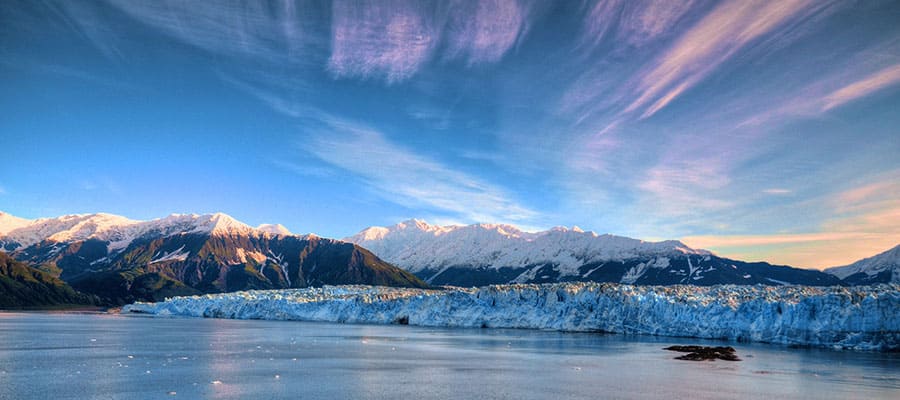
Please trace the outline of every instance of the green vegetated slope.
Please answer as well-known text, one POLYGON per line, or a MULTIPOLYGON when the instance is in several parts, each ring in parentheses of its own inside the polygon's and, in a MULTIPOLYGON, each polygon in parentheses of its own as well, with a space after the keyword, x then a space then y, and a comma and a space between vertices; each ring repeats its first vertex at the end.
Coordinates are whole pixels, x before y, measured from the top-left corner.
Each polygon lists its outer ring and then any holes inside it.
POLYGON ((0 252, 0 308, 7 309, 16 309, 77 305, 86 306, 95 305, 99 302, 96 297, 76 291, 62 280, 42 271, 15 260, 5 253, 0 252))

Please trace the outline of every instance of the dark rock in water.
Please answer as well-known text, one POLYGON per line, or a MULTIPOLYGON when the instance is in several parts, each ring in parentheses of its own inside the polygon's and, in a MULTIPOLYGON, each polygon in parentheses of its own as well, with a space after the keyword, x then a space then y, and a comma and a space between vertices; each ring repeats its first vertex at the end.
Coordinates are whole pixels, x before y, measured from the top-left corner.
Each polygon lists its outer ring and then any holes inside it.
POLYGON ((664 349, 665 350, 689 353, 675 358, 679 360, 702 361, 713 361, 717 359, 732 361, 740 361, 735 352, 734 348, 729 346, 721 347, 713 347, 691 345, 687 346, 671 346, 664 349))
POLYGON ((402 316, 400 317, 394 321, 395 324, 404 325, 409 325, 409 317, 407 316, 402 316))

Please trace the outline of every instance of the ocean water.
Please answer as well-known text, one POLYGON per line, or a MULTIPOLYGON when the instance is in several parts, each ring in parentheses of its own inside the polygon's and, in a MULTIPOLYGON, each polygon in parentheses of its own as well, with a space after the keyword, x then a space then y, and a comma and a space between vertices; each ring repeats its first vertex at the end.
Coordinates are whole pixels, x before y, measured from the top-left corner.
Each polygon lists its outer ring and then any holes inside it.
POLYGON ((244 399, 248 398, 337 399, 454 399, 582 399, 615 398, 656 399, 801 399, 900 399, 900 354, 788 348, 784 346, 732 343, 743 362, 697 362, 674 360, 678 354, 661 349, 674 344, 724 345, 720 342, 688 339, 496 329, 451 329, 274 321, 167 318, 127 315, 54 313, 0 313, 0 399, 164 399, 179 398, 244 399))

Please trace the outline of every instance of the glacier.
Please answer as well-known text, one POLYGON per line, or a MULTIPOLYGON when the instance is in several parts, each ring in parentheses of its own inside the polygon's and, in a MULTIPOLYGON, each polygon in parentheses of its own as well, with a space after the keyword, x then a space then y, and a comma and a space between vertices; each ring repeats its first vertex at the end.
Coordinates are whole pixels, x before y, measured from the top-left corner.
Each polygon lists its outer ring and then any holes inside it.
POLYGON ((588 282, 582 283, 496 285, 477 288, 412 289, 354 285, 296 289, 248 291, 172 298, 156 303, 139 302, 125 306, 121 313, 144 313, 156 315, 248 319, 290 320, 350 323, 401 324, 436 327, 516 328, 617 333, 734 340, 846 349, 891 351, 900 349, 900 285, 890 284, 851 287, 753 286, 726 285, 702 287, 686 285, 648 286, 588 282))

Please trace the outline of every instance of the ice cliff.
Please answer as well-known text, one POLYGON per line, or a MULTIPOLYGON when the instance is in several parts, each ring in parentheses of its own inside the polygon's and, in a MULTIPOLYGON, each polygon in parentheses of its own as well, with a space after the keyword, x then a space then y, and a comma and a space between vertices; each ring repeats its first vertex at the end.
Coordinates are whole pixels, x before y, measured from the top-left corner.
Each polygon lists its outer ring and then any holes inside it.
POLYGON ((328 286, 320 288, 238 292, 188 297, 178 297, 157 303, 136 303, 125 307, 122 311, 163 315, 247 319, 291 320, 386 324, 397 323, 424 326, 550 329, 568 331, 587 331, 735 340, 867 350, 900 350, 900 284, 887 284, 855 287, 753 286, 636 286, 617 284, 567 283, 538 285, 502 285, 468 289, 428 290, 362 286, 328 286))

